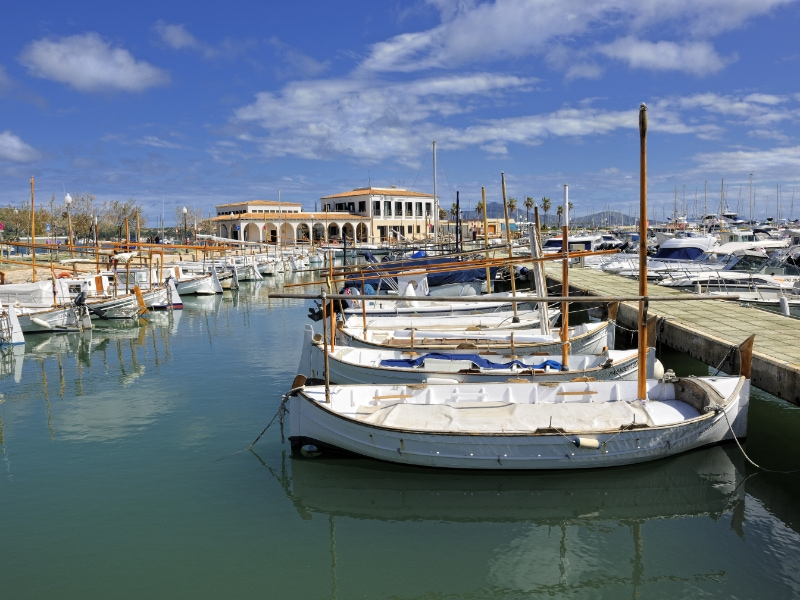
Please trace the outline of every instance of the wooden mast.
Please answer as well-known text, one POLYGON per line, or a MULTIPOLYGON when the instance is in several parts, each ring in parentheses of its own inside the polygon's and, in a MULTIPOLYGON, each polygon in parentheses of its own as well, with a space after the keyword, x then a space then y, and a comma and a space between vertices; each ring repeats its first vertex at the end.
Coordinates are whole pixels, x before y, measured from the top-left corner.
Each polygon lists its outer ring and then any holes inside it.
POLYGON ((486 206, 486 198, 485 187, 482 186, 481 191, 482 195, 483 211, 484 246, 486 253, 485 259, 486 263, 486 273, 487 293, 492 293, 491 271, 489 264, 489 251, 488 228, 488 220, 486 206))
POLYGON ((639 294, 641 298, 639 302, 638 343, 638 399, 646 399, 647 355, 647 312, 648 304, 646 299, 647 293, 647 187, 646 174, 646 145, 647 123, 647 106, 642 102, 639 113, 640 149, 640 210, 639 239, 639 294))
MULTIPOLYGON (((512 297, 516 298, 516 290, 514 266, 512 261, 513 257, 510 234, 509 223, 505 178, 503 172, 501 172, 502 194, 503 198, 504 216, 506 231, 506 241, 508 249, 509 267, 510 273, 512 297)), ((519 322, 517 302, 513 302, 513 314, 514 312, 513 322, 519 322)))
MULTIPOLYGON (((562 296, 566 298, 569 294, 569 283, 568 279, 569 271, 569 249, 568 242, 569 220, 568 195, 568 185, 564 183, 564 205, 562 210, 564 218, 562 230, 562 296)), ((562 370, 569 370, 569 302, 562 302, 561 307, 561 325, 560 336, 562 351, 562 370)))
POLYGON ((35 218, 34 195, 34 179, 32 176, 30 180, 31 190, 31 215, 30 219, 31 225, 31 245, 33 282, 37 282, 36 261, 35 232, 35 218))

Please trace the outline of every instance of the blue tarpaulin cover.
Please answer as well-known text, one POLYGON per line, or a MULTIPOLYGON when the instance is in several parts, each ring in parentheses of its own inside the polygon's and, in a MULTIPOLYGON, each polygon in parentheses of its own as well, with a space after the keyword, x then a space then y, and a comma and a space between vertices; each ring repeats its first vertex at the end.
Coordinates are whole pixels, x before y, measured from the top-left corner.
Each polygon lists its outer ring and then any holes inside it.
MULTIPOLYGON (((486 279, 486 270, 484 266, 480 268, 436 272, 427 274, 428 286, 432 287, 454 283, 463 283, 471 281, 482 281, 486 279)), ((394 273, 396 269, 417 269, 429 267, 435 268, 439 265, 454 262, 454 258, 446 257, 428 258, 424 251, 418 251, 409 259, 394 262, 390 263, 394 273)), ((397 281, 392 277, 372 277, 368 276, 369 270, 364 271, 365 282, 370 284, 376 290, 387 290, 395 288, 387 281, 397 281)), ((360 275, 352 274, 345 280, 345 288, 360 288, 361 284, 360 275)), ((365 259, 369 262, 378 262, 370 252, 364 252, 365 259)), ((495 278, 497 267, 490 267, 490 277, 495 278)), ((376 270, 381 269, 376 264, 376 270)))
POLYGON ((385 359, 381 361, 381 366, 390 367, 413 368, 422 366, 425 360, 429 358, 445 360, 468 360, 472 362, 475 367, 486 369, 509 369, 515 365, 521 368, 526 369, 532 368, 541 369, 548 367, 555 370, 561 370, 563 365, 559 362, 551 359, 545 360, 541 363, 536 365, 528 365, 519 360, 513 360, 509 362, 501 363, 493 362, 477 354, 428 353, 412 359, 385 359))

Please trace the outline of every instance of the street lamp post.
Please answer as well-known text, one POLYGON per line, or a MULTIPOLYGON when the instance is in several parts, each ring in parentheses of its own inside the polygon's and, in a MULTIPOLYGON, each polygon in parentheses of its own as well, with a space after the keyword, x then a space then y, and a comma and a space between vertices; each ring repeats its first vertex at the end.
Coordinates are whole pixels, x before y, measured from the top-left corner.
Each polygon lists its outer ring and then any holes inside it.
POLYGON ((187 209, 185 206, 182 208, 183 218, 183 237, 184 243, 186 243, 187 235, 187 209))
POLYGON ((70 206, 73 200, 72 196, 68 192, 64 198, 67 213, 68 223, 68 243, 70 247, 70 253, 72 257, 73 251, 73 240, 71 219, 71 215, 70 206))

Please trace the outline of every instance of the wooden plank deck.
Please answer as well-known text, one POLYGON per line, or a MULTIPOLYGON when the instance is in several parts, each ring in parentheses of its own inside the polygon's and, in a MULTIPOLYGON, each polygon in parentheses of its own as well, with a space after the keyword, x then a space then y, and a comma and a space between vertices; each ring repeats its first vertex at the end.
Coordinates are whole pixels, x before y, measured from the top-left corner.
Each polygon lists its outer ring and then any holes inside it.
MULTIPOLYGON (((678 302, 653 301, 649 303, 648 315, 658 317, 657 340, 672 348, 685 353, 715 368, 728 356, 732 346, 737 346, 751 335, 755 334, 751 381, 754 386, 800 406, 800 320, 730 301, 699 300, 678 302)), ((638 296, 638 281, 591 269, 574 267, 569 270, 570 294, 593 296, 638 296)), ((638 322, 638 302, 621 304, 617 320, 620 325, 635 330, 638 322)), ((687 293, 649 283, 648 296, 670 297, 687 293)), ((561 283, 561 265, 552 263, 545 267, 550 286, 555 282, 561 283)), ((722 366, 726 372, 738 372, 738 355, 722 366)))

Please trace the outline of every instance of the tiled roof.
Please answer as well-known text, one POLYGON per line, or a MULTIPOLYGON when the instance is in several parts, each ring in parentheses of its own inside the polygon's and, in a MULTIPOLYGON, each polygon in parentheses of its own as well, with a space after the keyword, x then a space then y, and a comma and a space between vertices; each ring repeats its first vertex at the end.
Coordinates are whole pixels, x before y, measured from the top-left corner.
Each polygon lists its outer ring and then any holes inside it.
POLYGON ((422 193, 398 188, 381 188, 369 187, 367 188, 357 188, 353 190, 337 194, 327 196, 320 198, 323 200, 330 199, 369 195, 385 195, 398 196, 417 197, 432 198, 431 194, 422 193))
POLYGON ((301 206, 302 203, 281 201, 282 202, 267 200, 250 200, 248 201, 244 201, 224 204, 214 205, 218 208, 232 206, 250 205, 267 206, 301 206))

